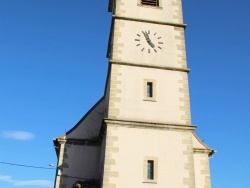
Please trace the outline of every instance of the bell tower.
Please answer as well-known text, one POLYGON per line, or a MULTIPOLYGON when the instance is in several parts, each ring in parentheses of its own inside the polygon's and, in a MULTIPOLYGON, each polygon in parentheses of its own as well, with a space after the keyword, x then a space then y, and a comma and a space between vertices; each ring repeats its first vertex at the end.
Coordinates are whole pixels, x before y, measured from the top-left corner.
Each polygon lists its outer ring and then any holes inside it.
POLYGON ((103 188, 211 188, 210 181, 209 158, 214 152, 199 139, 194 132, 196 127, 191 124, 188 78, 189 69, 187 68, 184 31, 186 26, 183 22, 182 9, 182 0, 109 0, 109 10, 112 14, 112 20, 107 53, 109 67, 104 95, 72 129, 54 140, 54 144, 58 159, 57 169, 55 181, 55 188, 77 188, 82 187, 103 188))
POLYGON ((107 98, 109 100, 108 107, 108 118, 115 119, 144 122, 174 124, 184 126, 190 126, 190 118, 189 97, 187 73, 189 72, 186 65, 186 60, 184 34, 185 25, 183 24, 181 0, 145 0, 140 1, 128 0, 110 1, 109 10, 113 13, 113 18, 108 52, 108 56, 110 64, 110 69, 108 81, 107 98))
POLYGON ((213 152, 200 141, 194 133, 195 127, 191 124, 188 79, 189 68, 187 69, 184 31, 186 26, 183 22, 182 7, 182 0, 109 0, 109 10, 112 14, 112 22, 108 48, 109 70, 107 81, 105 97, 105 122, 107 126, 104 167, 103 188, 141 187, 202 188, 210 188, 210 178, 208 157, 213 152))

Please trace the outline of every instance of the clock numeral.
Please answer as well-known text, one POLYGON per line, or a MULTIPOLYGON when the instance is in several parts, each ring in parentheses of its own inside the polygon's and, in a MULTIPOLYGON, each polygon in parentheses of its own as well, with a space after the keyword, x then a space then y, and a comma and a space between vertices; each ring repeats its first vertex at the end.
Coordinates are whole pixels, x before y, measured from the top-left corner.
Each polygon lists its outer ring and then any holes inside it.
POLYGON ((157 50, 155 49, 154 50, 157 54, 157 50))
POLYGON ((154 37, 156 34, 158 33, 154 33, 154 37))
POLYGON ((135 39, 135 41, 140 41, 140 39, 135 39))
POLYGON ((140 37, 140 35, 138 34, 136 35, 140 37))
POLYGON ((148 53, 150 53, 150 49, 148 49, 148 53))
POLYGON ((159 49, 163 49, 159 46, 158 47, 159 49))
POLYGON ((163 42, 158 42, 158 44, 163 44, 163 42))
POLYGON ((161 37, 158 37, 158 39, 161 39, 161 37))
POLYGON ((148 34, 150 34, 150 30, 148 30, 148 34))
POLYGON ((142 48, 141 51, 144 51, 144 48, 142 48))
POLYGON ((140 46, 142 44, 138 44, 135 46, 140 46))

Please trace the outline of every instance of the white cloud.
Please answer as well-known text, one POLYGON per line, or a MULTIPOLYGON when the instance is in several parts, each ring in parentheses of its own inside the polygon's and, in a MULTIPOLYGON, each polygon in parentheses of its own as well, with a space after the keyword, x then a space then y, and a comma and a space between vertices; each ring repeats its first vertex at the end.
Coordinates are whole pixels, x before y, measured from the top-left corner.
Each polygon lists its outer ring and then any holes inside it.
POLYGON ((34 186, 49 187, 53 187, 53 183, 51 181, 47 180, 29 180, 25 181, 18 181, 14 183, 14 186, 34 186))
POLYGON ((11 176, 4 176, 0 175, 0 181, 11 182, 12 182, 12 180, 11 176))
POLYGON ((53 186, 53 182, 48 180, 26 180, 22 181, 18 180, 14 180, 11 176, 6 176, 0 175, 0 181, 8 182, 9 183, 13 185, 14 186, 32 186, 47 187, 52 188, 53 186))
POLYGON ((24 141, 33 139, 36 136, 32 133, 23 131, 2 131, 0 135, 1 138, 12 139, 16 140, 20 140, 24 141))

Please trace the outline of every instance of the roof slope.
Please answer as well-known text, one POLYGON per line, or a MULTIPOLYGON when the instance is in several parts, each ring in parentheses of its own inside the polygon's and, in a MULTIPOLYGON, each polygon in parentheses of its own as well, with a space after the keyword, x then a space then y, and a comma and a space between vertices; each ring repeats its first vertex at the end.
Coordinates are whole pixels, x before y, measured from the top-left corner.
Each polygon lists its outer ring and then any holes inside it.
POLYGON ((97 139, 99 136, 100 131, 102 124, 102 123, 104 116, 104 97, 103 97, 83 116, 82 118, 73 128, 66 133, 67 140, 71 138, 74 139, 97 139))

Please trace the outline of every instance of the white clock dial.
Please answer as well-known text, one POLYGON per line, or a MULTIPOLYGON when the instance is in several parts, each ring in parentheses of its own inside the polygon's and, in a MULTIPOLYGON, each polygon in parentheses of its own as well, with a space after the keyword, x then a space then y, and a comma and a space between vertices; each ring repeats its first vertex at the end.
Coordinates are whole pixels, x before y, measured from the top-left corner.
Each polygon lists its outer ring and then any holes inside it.
POLYGON ((143 52, 152 53, 152 52, 156 53, 160 50, 162 49, 163 42, 161 41, 162 37, 158 36, 156 32, 152 33, 151 33, 149 29, 148 31, 142 31, 139 33, 137 33, 137 36, 135 40, 136 42, 136 46, 143 52))

